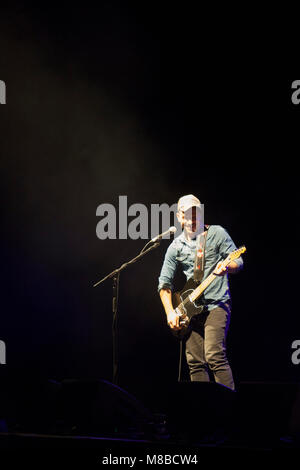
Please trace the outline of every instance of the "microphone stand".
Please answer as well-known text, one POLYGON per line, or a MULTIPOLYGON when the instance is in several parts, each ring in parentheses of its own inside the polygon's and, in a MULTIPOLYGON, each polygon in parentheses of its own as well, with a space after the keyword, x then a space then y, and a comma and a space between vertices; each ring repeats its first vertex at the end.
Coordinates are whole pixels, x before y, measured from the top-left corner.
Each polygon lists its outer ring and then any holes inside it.
POLYGON ((138 256, 121 265, 121 266, 110 273, 102 279, 94 284, 93 287, 96 287, 107 279, 112 278, 113 280, 113 286, 112 309, 113 316, 112 327, 113 351, 113 382, 116 386, 118 382, 118 375, 119 369, 118 358, 117 335, 117 312, 118 306, 119 284, 120 272, 124 269, 129 265, 137 261, 149 252, 160 245, 161 238, 157 240, 153 245, 146 249, 146 247, 153 241, 149 241, 141 251, 138 256))

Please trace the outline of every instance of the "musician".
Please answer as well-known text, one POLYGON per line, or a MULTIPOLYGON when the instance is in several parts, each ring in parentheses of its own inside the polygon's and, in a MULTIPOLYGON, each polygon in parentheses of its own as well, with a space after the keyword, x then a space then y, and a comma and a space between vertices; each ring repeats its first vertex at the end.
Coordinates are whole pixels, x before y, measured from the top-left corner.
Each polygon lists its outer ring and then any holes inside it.
MULTIPOLYGON (((230 236, 224 228, 218 225, 212 225, 207 228, 205 247, 204 279, 212 272, 217 275, 213 282, 209 285, 202 295, 205 306, 202 313, 195 315, 191 320, 188 333, 185 340, 185 352, 191 381, 209 381, 209 368, 212 373, 215 381, 228 387, 234 391, 235 387, 231 369, 226 354, 226 337, 230 321, 231 307, 231 301, 228 280, 228 273, 236 273, 243 267, 242 257, 230 262, 226 269, 221 267, 222 262, 236 247, 230 236)), ((199 199, 193 195, 187 195, 179 198, 177 217, 183 228, 182 233, 168 246, 159 278, 158 291, 166 313, 168 325, 175 331, 180 329, 179 317, 175 312, 172 302, 173 282, 176 269, 181 268, 187 279, 194 277, 194 271, 196 248, 196 237, 204 230, 201 221, 201 205, 199 199)))

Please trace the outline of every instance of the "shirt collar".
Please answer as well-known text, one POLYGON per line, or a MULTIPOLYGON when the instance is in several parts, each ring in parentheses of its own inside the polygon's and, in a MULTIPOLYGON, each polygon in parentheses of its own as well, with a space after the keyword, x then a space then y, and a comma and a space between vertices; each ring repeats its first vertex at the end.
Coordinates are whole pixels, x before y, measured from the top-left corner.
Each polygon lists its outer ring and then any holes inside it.
POLYGON ((182 243, 188 245, 186 246, 190 246, 192 245, 196 242, 196 238, 193 239, 189 241, 186 238, 184 233, 184 229, 181 234, 177 237, 177 241, 178 240, 182 243))

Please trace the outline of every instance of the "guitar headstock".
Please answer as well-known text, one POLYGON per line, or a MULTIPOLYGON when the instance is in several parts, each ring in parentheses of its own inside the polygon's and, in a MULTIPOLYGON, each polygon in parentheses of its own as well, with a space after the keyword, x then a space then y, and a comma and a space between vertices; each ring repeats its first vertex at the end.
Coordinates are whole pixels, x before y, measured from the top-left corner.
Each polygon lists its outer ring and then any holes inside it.
POLYGON ((245 252, 246 252, 246 248, 245 246, 241 246, 241 247, 236 250, 235 250, 228 255, 229 261, 232 261, 238 258, 245 252))

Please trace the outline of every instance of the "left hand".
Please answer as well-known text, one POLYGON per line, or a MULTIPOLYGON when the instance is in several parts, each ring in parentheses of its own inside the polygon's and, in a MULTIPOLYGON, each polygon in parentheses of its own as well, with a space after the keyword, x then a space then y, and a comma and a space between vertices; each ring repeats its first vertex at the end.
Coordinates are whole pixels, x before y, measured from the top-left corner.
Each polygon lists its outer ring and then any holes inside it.
POLYGON ((213 274, 220 276, 224 276, 228 271, 228 266, 224 267, 223 263, 220 261, 217 265, 214 271, 213 270, 213 274))

